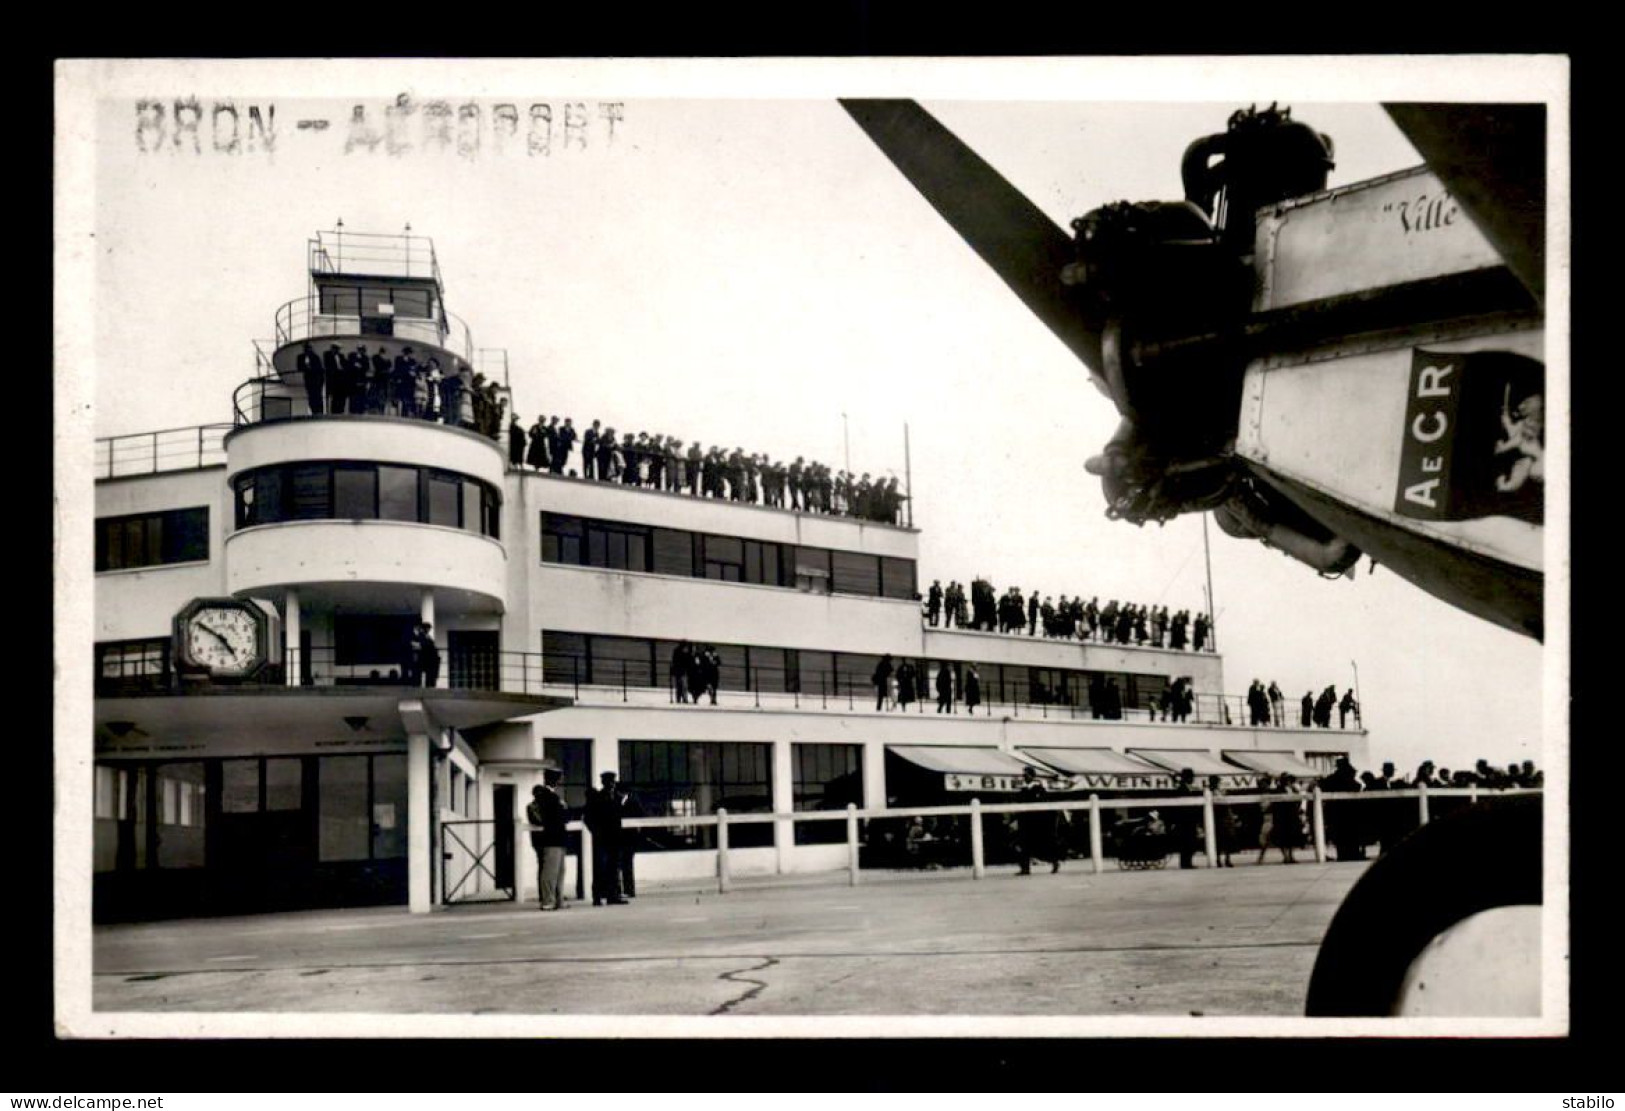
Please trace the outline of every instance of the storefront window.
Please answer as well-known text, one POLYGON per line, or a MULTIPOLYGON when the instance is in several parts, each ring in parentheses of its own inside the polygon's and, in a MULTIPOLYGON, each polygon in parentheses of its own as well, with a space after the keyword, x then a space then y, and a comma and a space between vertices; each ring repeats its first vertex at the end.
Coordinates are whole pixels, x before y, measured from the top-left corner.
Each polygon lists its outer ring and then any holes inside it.
MULTIPOLYGON (((620 741, 621 780, 649 816, 705 816, 725 807, 732 814, 772 812, 771 744, 744 742, 620 741)), ((649 829, 645 845, 652 850, 715 849, 715 827, 695 826, 676 829, 649 829)), ((770 821, 730 827, 730 847, 771 846, 774 833, 770 821)))
MULTIPOLYGON (((793 777, 793 807, 796 811, 815 810, 842 810, 849 804, 863 807, 862 749, 859 745, 795 744, 792 749, 793 777)), ((845 841, 846 823, 833 821, 798 822, 795 827, 795 844, 818 844, 845 841)))
POLYGON ((370 838, 368 756, 363 756, 321 757, 318 770, 318 857, 321 862, 368 859, 370 838))

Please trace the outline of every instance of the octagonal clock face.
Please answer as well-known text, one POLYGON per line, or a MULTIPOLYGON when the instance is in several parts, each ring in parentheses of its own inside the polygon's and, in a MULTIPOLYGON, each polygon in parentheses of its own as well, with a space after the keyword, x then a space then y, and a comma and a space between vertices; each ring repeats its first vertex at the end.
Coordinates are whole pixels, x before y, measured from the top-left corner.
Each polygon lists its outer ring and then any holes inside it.
POLYGON ((198 602, 183 616, 179 633, 181 654, 195 666, 207 669, 211 674, 222 677, 244 677, 258 670, 264 664, 260 623, 254 614, 242 604, 198 602))

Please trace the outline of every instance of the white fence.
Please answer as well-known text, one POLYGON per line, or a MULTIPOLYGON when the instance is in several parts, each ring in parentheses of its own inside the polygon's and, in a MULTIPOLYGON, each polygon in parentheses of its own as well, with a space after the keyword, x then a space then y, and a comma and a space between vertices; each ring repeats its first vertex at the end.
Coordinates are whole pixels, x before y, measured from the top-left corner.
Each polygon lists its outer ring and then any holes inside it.
MULTIPOLYGON (((645 817, 622 820, 623 829, 638 829, 716 827, 716 880, 719 893, 729 893, 734 882, 730 865, 729 829, 738 825, 771 822, 845 822, 848 884, 859 884, 859 821, 910 819, 914 817, 968 816, 971 876, 980 880, 986 873, 982 816, 1050 812, 1058 814, 1087 813, 1091 865, 1095 875, 1105 870, 1101 811, 1145 811, 1201 807, 1203 832, 1202 850, 1208 867, 1217 867, 1219 859, 1216 808, 1281 804, 1292 796, 1280 794, 1215 794, 1205 790, 1199 795, 1100 799, 1096 794, 1085 800, 1063 800, 1051 802, 982 804, 978 798, 965 805, 862 809, 850 804, 845 810, 731 814, 724 809, 707 816, 645 817)), ((1297 796, 1307 811, 1316 862, 1327 860, 1324 803, 1349 801, 1367 805, 1406 799, 1415 799, 1417 826, 1430 821, 1430 800, 1463 799, 1475 805, 1481 798, 1541 794, 1541 789, 1419 788, 1370 792, 1324 793, 1317 788, 1297 796)), ((566 829, 581 832, 580 866, 583 890, 592 891, 593 835, 580 821, 571 821, 566 829)), ((528 859, 527 835, 540 829, 516 822, 515 866, 528 859)))

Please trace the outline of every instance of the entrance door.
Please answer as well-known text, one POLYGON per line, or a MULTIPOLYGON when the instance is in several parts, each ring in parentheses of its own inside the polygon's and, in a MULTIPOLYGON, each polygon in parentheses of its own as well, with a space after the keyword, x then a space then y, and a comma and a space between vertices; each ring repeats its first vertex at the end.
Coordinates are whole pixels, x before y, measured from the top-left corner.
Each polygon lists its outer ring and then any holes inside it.
POLYGON ((494 847, 494 885, 499 888, 513 888, 517 886, 515 882, 515 847, 514 824, 516 807, 515 784, 498 784, 493 787, 494 847))
POLYGON ((496 631, 453 631, 448 632, 449 684, 453 689, 500 690, 498 663, 500 633, 496 631))
POLYGON ((212 899, 220 910, 250 910, 272 907, 290 908, 310 904, 312 874, 317 854, 317 823, 313 776, 304 757, 225 759, 219 765, 218 816, 212 815, 208 824, 210 884, 212 899))

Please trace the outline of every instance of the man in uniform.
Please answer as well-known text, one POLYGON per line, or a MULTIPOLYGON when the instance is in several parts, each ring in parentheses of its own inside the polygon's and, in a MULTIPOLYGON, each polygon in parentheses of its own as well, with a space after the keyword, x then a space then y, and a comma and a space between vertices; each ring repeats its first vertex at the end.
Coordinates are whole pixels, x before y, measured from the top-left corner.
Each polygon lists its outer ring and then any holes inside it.
POLYGON ((533 799, 526 809, 527 822, 531 827, 531 841, 538 858, 539 876, 539 909, 546 911, 563 909, 563 879, 567 840, 565 807, 557 791, 562 775, 558 767, 543 765, 544 784, 533 788, 533 799))
POLYGON ((619 885, 621 822, 615 787, 616 772, 606 771, 600 774, 601 789, 588 791, 583 820, 592 835, 593 881, 592 901, 594 906, 625 904, 627 900, 621 897, 619 885))

